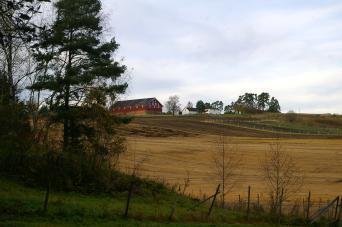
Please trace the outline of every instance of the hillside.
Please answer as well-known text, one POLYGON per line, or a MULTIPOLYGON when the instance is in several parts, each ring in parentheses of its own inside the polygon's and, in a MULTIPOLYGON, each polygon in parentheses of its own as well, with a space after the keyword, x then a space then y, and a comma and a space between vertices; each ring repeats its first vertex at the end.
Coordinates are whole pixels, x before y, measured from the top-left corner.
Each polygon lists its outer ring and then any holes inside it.
POLYGON ((212 116, 207 115, 185 116, 145 116, 135 117, 130 127, 123 128, 125 135, 140 135, 153 137, 203 135, 220 135, 240 137, 248 137, 271 138, 279 137, 284 138, 342 138, 342 119, 340 116, 328 115, 310 115, 300 114, 293 116, 288 116, 288 114, 259 114, 255 115, 234 115, 212 116))
MULTIPOLYGON (((275 142, 275 138, 279 138, 282 148, 290 153, 305 176, 305 182, 301 191, 294 196, 292 200, 306 196, 309 190, 313 193, 314 200, 318 202, 339 195, 342 181, 341 176, 342 155, 341 150, 342 144, 340 135, 332 135, 297 133, 287 133, 234 125, 229 125, 218 121, 214 122, 217 117, 201 116, 146 116, 134 118, 131 124, 121 128, 119 132, 127 137, 128 143, 128 151, 121 159, 122 170, 124 171, 132 165, 132 160, 143 160, 141 171, 141 175, 151 179, 164 180, 171 183, 183 184, 189 172, 191 181, 187 192, 196 196, 212 193, 218 183, 215 174, 215 166, 213 162, 213 153, 218 147, 217 141, 222 134, 228 137, 231 142, 227 146, 235 149, 243 159, 238 178, 234 188, 228 197, 232 201, 236 202, 239 195, 245 196, 248 185, 253 187, 253 199, 256 200, 257 194, 263 194, 265 201, 267 197, 267 191, 260 165, 266 151, 270 149, 270 145, 275 142)), ((337 116, 299 115, 295 122, 288 122, 285 114, 275 114, 273 115, 231 116, 224 116, 223 120, 236 120, 254 122, 274 121, 278 124, 287 124, 288 128, 293 129, 306 126, 306 130, 311 129, 330 129, 335 130, 339 129, 341 118, 337 116)))
POLYGON ((0 176, 0 226, 97 226, 208 226, 208 223, 216 223, 216 226, 224 226, 219 223, 232 223, 228 226, 237 227, 243 227, 254 226, 267 227, 267 224, 256 224, 259 222, 254 222, 254 224, 232 224, 243 221, 243 215, 238 213, 225 211, 216 207, 210 219, 206 217, 208 206, 200 207, 192 211, 187 210, 197 203, 190 199, 171 192, 165 192, 154 197, 151 195, 133 195, 129 218, 123 218, 122 215, 125 205, 125 199, 127 195, 124 193, 114 193, 111 195, 91 195, 76 193, 62 193, 52 192, 49 208, 47 213, 41 212, 44 191, 38 188, 29 187, 17 182, 0 176), (173 221, 169 223, 168 218, 175 200, 178 201, 173 221))

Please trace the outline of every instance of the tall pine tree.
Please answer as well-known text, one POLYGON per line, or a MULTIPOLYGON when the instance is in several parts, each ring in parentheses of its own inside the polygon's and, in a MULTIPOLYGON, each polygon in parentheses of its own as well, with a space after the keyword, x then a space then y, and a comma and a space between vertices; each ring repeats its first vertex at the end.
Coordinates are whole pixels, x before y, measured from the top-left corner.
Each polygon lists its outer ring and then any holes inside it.
POLYGON ((53 120, 63 123, 63 150, 81 151, 83 145, 82 140, 86 139, 93 142, 99 151, 106 148, 101 145, 101 141, 98 136, 99 131, 97 127, 99 124, 98 119, 106 119, 106 124, 102 120, 100 125, 110 134, 111 123, 115 122, 109 115, 105 108, 106 99, 125 92, 127 85, 126 83, 118 83, 118 79, 124 74, 126 67, 113 59, 113 54, 119 46, 114 39, 108 42, 103 42, 103 28, 101 25, 101 2, 98 0, 59 0, 55 5, 57 13, 55 21, 50 29, 46 29, 42 32, 41 41, 35 45, 37 49, 35 55, 38 62, 41 74, 37 82, 32 87, 32 89, 49 91, 50 95, 48 101, 50 109, 53 114, 53 120))

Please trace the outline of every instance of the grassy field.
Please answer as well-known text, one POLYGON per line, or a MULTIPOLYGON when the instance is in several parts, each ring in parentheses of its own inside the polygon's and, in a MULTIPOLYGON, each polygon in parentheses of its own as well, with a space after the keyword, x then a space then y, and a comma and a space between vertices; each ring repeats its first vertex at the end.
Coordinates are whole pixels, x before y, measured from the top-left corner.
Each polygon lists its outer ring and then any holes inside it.
MULTIPOLYGON (((128 150, 120 159, 119 165, 122 171, 131 173, 134 168, 138 168, 138 175, 142 177, 165 183, 176 190, 192 197, 200 198, 213 194, 218 183, 212 156, 218 145, 217 141, 220 135, 226 135, 229 139, 229 146, 233 146, 242 159, 242 163, 237 176, 234 188, 226 197, 230 206, 238 201, 238 195, 244 202, 248 186, 252 186, 252 208, 258 194, 262 203, 267 202, 267 191, 260 167, 260 162, 269 146, 278 136, 282 147, 293 155, 298 165, 305 174, 305 183, 300 193, 293 196, 291 203, 297 198, 301 200, 310 190, 312 194, 312 199, 316 201, 320 200, 324 203, 341 193, 342 179, 342 139, 335 136, 280 134, 265 130, 254 129, 208 121, 206 117, 186 117, 154 116, 135 118, 132 123, 118 129, 118 133, 125 136, 128 142, 128 150), (184 183, 189 178, 189 187, 184 189, 184 183)), ((152 192, 141 194, 134 191, 128 217, 123 219, 123 213, 128 192, 98 195, 88 194, 52 192, 48 212, 42 213, 42 206, 45 193, 43 189, 29 187, 5 177, 0 177, 0 226, 159 226, 230 226, 234 227, 261 226, 272 226, 266 224, 269 220, 265 213, 259 213, 253 210, 249 223, 245 219, 245 209, 226 210, 215 207, 211 217, 207 217, 209 203, 190 211, 188 210, 198 202, 189 197, 180 195, 168 190, 160 194, 152 192), (168 219, 176 200, 176 209, 172 223, 168 219)), ((266 117, 254 116, 238 116, 244 120, 265 121, 266 117)), ((297 123, 288 123, 287 127, 299 127, 297 123)), ((312 125, 309 127, 329 127, 326 125, 312 125)), ((295 219, 289 219, 288 222, 295 222, 295 219)), ((287 123, 279 118, 279 122, 287 123)))
POLYGON ((256 226, 265 227, 271 225, 254 223, 255 224, 238 224, 243 218, 242 214, 215 208, 210 218, 206 218, 207 206, 189 212, 187 208, 191 207, 196 203, 185 197, 170 192, 162 195, 156 202, 154 197, 145 195, 133 195, 129 218, 123 218, 122 215, 125 205, 125 193, 121 194, 105 195, 85 195, 74 193, 52 193, 49 206, 47 213, 41 211, 44 195, 43 190, 28 187, 3 177, 0 177, 0 226, 106 226, 224 226, 241 227, 256 226), (169 223, 168 218, 174 200, 178 201, 173 221, 169 223))
POLYGON ((293 121, 287 120, 284 114, 263 114, 259 115, 235 115, 213 116, 204 115, 190 116, 152 116, 138 117, 132 122, 146 128, 134 129, 139 131, 126 130, 125 133, 136 134, 144 134, 149 137, 169 135, 183 136, 189 134, 194 135, 220 135, 244 137, 274 138, 275 136, 283 138, 342 138, 342 118, 333 116, 325 117, 316 116, 314 117, 309 117, 305 115, 298 117, 293 121), (164 130, 157 130, 161 128, 164 130))
MULTIPOLYGON (((122 170, 129 170, 135 162, 142 161, 140 172, 142 176, 168 182, 172 184, 183 184, 189 173, 191 182, 186 192, 198 196, 213 193, 218 182, 214 175, 215 169, 212 159, 212 153, 217 147, 218 135, 223 134, 229 137, 232 144, 241 155, 243 160, 235 187, 228 197, 232 201, 237 201, 239 193, 244 198, 249 184, 252 188, 252 199, 255 199, 257 194, 266 200, 267 192, 260 167, 260 163, 270 145, 279 134, 264 131, 247 129, 204 122, 204 118, 174 117, 143 117, 137 118, 127 127, 121 130, 129 140, 128 152, 121 160, 122 170)), ((315 135, 281 135, 280 142, 283 148, 292 154, 305 176, 303 189, 292 198, 302 197, 311 191, 315 201, 321 199, 325 201, 340 194, 342 185, 342 139, 331 138, 315 135)))

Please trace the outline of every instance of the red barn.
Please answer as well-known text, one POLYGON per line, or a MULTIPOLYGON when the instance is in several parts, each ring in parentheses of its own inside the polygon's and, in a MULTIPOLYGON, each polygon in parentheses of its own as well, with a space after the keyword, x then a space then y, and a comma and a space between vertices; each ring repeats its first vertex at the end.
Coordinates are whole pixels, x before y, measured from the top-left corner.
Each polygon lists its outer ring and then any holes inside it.
POLYGON ((135 115, 156 114, 161 114, 163 105, 155 98, 147 98, 143 99, 137 99, 133 100, 119 101, 114 104, 112 108, 112 112, 115 113, 122 114, 135 115))

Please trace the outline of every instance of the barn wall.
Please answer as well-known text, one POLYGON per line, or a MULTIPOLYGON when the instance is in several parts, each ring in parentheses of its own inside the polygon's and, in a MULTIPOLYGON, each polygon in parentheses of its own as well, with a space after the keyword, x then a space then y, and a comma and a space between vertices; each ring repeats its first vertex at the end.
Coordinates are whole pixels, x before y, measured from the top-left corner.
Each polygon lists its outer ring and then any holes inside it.
POLYGON ((137 107, 130 107, 132 108, 127 107, 124 109, 113 109, 112 111, 113 113, 129 115, 140 115, 157 114, 161 114, 162 112, 162 108, 155 108, 137 107))

